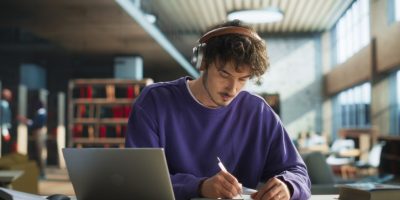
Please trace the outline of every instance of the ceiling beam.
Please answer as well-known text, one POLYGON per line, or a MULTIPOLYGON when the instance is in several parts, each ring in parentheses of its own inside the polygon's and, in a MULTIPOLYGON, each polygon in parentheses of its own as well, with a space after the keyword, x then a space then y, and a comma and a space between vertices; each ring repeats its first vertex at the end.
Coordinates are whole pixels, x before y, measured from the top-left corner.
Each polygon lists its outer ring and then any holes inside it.
POLYGON ((147 21, 142 12, 132 1, 128 0, 116 0, 116 1, 137 23, 142 26, 145 31, 149 33, 149 35, 155 39, 160 45, 163 48, 192 76, 196 78, 200 75, 199 74, 198 72, 182 55, 171 43, 160 31, 159 29, 149 22, 147 21))

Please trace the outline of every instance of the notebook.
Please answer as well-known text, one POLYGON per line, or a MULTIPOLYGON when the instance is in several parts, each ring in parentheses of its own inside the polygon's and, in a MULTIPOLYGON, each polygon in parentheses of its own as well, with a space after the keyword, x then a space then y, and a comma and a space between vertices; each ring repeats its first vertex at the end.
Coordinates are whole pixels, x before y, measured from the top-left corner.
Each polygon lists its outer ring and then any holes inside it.
POLYGON ((163 148, 128 148, 124 149, 108 148, 64 148, 63 152, 71 182, 78 200, 129 199, 153 199, 174 200, 174 195, 163 148))

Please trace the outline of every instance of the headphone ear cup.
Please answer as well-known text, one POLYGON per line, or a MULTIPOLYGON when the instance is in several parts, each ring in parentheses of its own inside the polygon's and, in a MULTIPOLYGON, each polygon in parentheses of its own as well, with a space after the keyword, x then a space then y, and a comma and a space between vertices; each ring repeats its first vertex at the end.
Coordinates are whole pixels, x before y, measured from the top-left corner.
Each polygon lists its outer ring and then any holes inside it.
POLYGON ((204 52, 203 52, 205 44, 204 47, 202 44, 198 50, 197 60, 196 65, 196 69, 200 70, 202 62, 203 57, 204 53, 203 55, 204 52))
POLYGON ((203 51, 206 45, 207 44, 204 43, 200 44, 193 48, 193 53, 191 61, 193 65, 194 65, 196 69, 200 70, 201 65, 203 56, 203 51))
POLYGON ((197 65, 198 55, 198 51, 199 45, 198 45, 194 47, 193 48, 193 52, 191 60, 191 63, 195 66, 197 65))

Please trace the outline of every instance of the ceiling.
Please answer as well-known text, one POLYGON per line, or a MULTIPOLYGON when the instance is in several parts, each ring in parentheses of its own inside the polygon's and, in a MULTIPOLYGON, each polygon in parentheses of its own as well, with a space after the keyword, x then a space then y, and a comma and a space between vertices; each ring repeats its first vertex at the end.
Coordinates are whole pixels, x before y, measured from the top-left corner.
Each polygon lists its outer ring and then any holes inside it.
MULTIPOLYGON (((180 67, 177 61, 156 42, 136 20, 132 18, 113 0, 3 0, 0 3, 0 27, 17 27, 31 32, 39 37, 43 38, 68 51, 77 54, 106 55, 141 55, 144 60, 144 67, 156 69, 160 67, 170 69, 180 67)), ((352 0, 142 0, 140 7, 142 11, 154 14, 157 18, 155 25, 178 50, 188 60, 198 37, 209 27, 226 20, 226 13, 235 10, 266 7, 271 6, 280 8, 284 13, 284 19, 280 22, 269 24, 262 24, 254 26, 259 33, 267 37, 271 34, 278 35, 282 33, 312 33, 324 31, 332 27, 337 20, 352 2, 352 0)))

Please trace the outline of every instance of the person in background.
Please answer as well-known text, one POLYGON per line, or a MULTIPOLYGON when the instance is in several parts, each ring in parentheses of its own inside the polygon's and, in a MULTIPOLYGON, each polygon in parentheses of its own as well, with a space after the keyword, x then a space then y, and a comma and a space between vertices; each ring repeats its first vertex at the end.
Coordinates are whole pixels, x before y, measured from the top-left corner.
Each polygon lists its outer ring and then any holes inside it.
POLYGON ((255 200, 268 199, 308 199, 310 195, 310 182, 304 162, 298 153, 280 119, 262 97, 243 90, 246 83, 253 78, 259 79, 265 72, 269 66, 265 43, 252 28, 243 25, 240 21, 236 20, 216 26, 202 36, 199 40, 199 44, 194 50, 194 57, 201 73, 200 78, 183 77, 174 81, 157 83, 147 86, 133 104, 132 111, 129 118, 125 144, 127 148, 136 147, 151 147, 164 149, 176 200, 180 200, 198 197, 215 198, 232 198, 241 194, 242 187, 256 188, 260 182, 264 184, 252 196, 255 200), (226 170, 222 170, 218 167, 217 156, 225 164, 226 170))
POLYGON ((0 105, 0 122, 1 130, 0 128, 1 134, 0 148, 1 152, 0 155, 3 155, 10 152, 11 150, 11 144, 10 144, 12 136, 10 133, 12 126, 12 113, 10 108, 10 104, 12 100, 12 93, 10 89, 4 88, 2 91, 0 105))
POLYGON ((34 115, 32 119, 30 119, 20 116, 19 119, 21 122, 26 124, 30 133, 33 137, 35 141, 35 154, 31 156, 35 160, 36 160, 39 166, 40 171, 40 175, 43 179, 45 176, 45 170, 47 158, 47 147, 46 143, 47 139, 47 125, 46 127, 47 119, 47 112, 44 103, 40 101, 39 101, 35 103, 34 108, 34 115))

